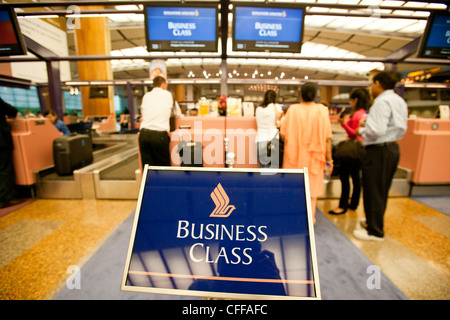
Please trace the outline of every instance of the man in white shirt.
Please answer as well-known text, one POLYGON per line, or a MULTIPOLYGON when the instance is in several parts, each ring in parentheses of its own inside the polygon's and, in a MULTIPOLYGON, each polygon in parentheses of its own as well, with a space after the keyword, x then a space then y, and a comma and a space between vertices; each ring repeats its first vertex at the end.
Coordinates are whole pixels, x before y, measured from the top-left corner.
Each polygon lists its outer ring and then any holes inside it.
POLYGON ((167 89, 167 81, 162 77, 158 76, 153 79, 153 89, 144 95, 141 106, 142 121, 140 127, 139 143, 142 165, 148 164, 152 166, 171 166, 169 147, 170 139, 168 133, 170 130, 170 119, 171 115, 180 116, 181 112, 178 105, 174 100, 172 95, 167 89))
POLYGON ((366 149, 366 154, 362 168, 363 199, 366 218, 365 229, 358 229, 353 232, 354 236, 360 239, 382 241, 384 236, 384 215, 388 198, 388 194, 400 157, 399 147, 397 143, 405 134, 407 127, 408 108, 406 102, 393 90, 398 80, 397 73, 388 71, 378 73, 373 79, 371 90, 374 101, 367 118, 365 125, 356 131, 364 138, 362 142, 366 149))

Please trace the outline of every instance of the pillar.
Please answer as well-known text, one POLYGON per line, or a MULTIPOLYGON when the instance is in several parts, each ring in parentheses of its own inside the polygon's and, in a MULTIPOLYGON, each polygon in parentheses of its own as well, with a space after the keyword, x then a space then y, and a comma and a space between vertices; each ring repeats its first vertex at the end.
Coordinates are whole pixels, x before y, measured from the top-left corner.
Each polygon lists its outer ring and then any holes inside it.
POLYGON ((184 84, 178 84, 176 85, 175 86, 175 100, 178 101, 186 101, 186 88, 184 84))
POLYGON ((186 88, 186 101, 194 101, 194 86, 192 84, 188 84, 186 88))
POLYGON ((321 86, 320 89, 320 93, 321 101, 323 101, 329 103, 330 103, 333 97, 339 94, 339 87, 333 86, 321 86))
MULTIPOLYGON (((106 17, 81 17, 79 23, 79 28, 75 30, 76 55, 110 55, 111 49, 111 44, 108 20, 106 17)), ((114 90, 113 86, 108 86, 108 98, 89 98, 90 87, 81 87, 82 107, 83 117, 92 116, 108 116, 114 113, 114 90)), ((79 80, 113 80, 113 74, 110 60, 102 60, 98 61, 79 61, 78 66, 79 80)), ((103 9, 103 6, 83 6, 83 10, 88 10, 103 9)))

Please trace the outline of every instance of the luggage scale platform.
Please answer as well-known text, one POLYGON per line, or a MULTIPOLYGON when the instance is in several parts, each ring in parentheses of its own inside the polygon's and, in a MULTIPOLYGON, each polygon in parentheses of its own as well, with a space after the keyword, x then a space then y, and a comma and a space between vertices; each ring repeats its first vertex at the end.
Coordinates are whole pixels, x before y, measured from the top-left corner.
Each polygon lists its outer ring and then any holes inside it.
POLYGON ((141 175, 140 175, 137 143, 135 137, 129 137, 122 135, 113 135, 109 136, 105 135, 100 137, 93 138, 92 141, 94 149, 93 156, 93 161, 90 165, 74 170, 72 174, 66 175, 59 175, 56 170, 55 166, 48 167, 36 172, 36 194, 38 198, 51 199, 137 199, 139 190, 141 175))

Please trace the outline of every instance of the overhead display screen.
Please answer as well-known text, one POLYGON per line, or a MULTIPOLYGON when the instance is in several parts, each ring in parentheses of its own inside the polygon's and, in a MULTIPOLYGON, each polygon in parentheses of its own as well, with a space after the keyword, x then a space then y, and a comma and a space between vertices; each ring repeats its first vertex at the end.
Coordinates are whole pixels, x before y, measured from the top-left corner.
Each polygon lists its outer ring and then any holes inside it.
POLYGON ((146 40, 148 51, 200 51, 217 52, 217 7, 209 6, 196 7, 191 4, 182 7, 170 6, 158 6, 150 5, 145 7, 146 40))
POLYGON ((422 39, 421 46, 419 52, 419 57, 431 58, 435 58, 450 59, 450 14, 445 12, 441 13, 435 13, 437 12, 431 14, 424 34, 422 39))
POLYGON ((164 167, 149 167, 146 164, 121 286, 121 290, 165 294, 225 298, 289 299, 321 299, 308 183, 306 170, 296 170, 278 169, 271 172, 258 169, 231 169, 164 167))
POLYGON ((300 53, 303 37, 304 15, 304 8, 290 8, 269 6, 255 7, 235 5, 234 9, 233 30, 233 51, 264 51, 300 53))
POLYGON ((26 46, 25 46, 15 14, 12 8, 7 9, 0 9, 0 56, 25 55, 27 52, 26 46))

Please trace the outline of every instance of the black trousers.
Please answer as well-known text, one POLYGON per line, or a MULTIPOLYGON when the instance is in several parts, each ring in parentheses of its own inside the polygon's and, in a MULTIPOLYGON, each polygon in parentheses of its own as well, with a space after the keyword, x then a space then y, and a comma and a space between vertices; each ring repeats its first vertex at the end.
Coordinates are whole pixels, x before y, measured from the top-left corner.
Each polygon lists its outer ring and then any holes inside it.
POLYGON ((12 157, 12 150, 8 148, 0 148, 0 202, 8 202, 14 199, 16 195, 15 182, 15 174, 13 162, 12 157))
POLYGON ((370 146, 366 147, 366 156, 362 168, 363 199, 364 203, 364 207, 367 223, 367 228, 368 234, 380 237, 384 237, 384 218, 388 197, 389 190, 396 170, 398 165, 400 156, 399 147, 397 143, 393 143, 385 146, 370 146))
POLYGON ((339 175, 342 189, 341 194, 339 205, 340 208, 345 209, 349 208, 355 210, 358 206, 360 198, 361 188, 361 181, 360 176, 361 164, 356 162, 349 162, 341 161, 339 169, 339 175), (350 203, 349 205, 350 185, 350 176, 352 179, 353 189, 350 203))
POLYGON ((141 129, 139 136, 139 145, 141 156, 142 166, 144 167, 146 163, 152 166, 171 166, 170 153, 169 147, 170 139, 167 132, 163 131, 157 131, 145 129, 141 129))

